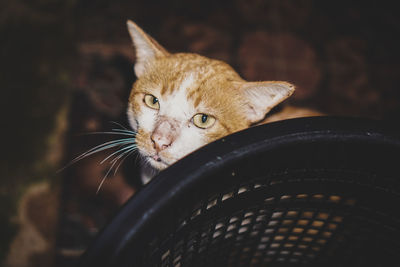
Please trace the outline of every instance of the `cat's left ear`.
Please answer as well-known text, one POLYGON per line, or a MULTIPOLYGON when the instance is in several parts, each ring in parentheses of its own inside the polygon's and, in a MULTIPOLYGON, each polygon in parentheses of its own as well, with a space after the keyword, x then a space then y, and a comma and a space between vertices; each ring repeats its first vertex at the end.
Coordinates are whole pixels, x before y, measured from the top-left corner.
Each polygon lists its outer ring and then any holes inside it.
POLYGON ((291 95, 292 95, 295 89, 295 86, 291 84, 286 82, 276 81, 269 81, 265 82, 247 82, 243 83, 240 89, 242 95, 245 101, 245 106, 246 110, 245 112, 250 124, 256 123, 264 119, 267 113, 274 107, 283 101, 291 95))
POLYGON ((153 61, 157 58, 168 56, 169 54, 162 46, 155 41, 152 37, 147 34, 138 26, 132 21, 128 19, 127 24, 128 30, 136 50, 136 60, 134 68, 136 76, 139 77, 143 75, 146 71, 151 63, 153 61))

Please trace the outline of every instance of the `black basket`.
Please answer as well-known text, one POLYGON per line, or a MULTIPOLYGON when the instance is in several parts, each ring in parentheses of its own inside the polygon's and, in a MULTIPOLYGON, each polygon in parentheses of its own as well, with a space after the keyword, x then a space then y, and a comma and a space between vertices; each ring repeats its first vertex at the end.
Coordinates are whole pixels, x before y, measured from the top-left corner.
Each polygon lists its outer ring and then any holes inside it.
POLYGON ((175 266, 393 266, 400 266, 400 135, 398 129, 373 121, 356 119, 320 117, 290 120, 252 128, 221 139, 188 156, 156 177, 127 203, 111 223, 102 232, 81 260, 81 266, 175 266))

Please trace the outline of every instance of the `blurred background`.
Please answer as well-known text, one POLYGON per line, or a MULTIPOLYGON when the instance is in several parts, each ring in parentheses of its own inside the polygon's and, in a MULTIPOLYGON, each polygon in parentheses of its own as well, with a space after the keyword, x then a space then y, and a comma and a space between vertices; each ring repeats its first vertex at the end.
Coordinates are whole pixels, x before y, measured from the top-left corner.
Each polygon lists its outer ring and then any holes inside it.
POLYGON ((398 86, 400 74, 400 17, 392 1, 360 1, 274 0, 213 0, 191 1, 178 0, 116 1, 95 0, 2 0, 0 4, 0 75, 3 141, 0 166, 0 266, 72 266, 98 232, 117 211, 120 205, 139 189, 137 156, 128 157, 115 175, 109 175, 100 191, 95 191, 111 165, 99 164, 110 152, 100 153, 60 170, 76 157, 91 147, 113 139, 113 136, 86 134, 128 126, 125 111, 132 82, 136 79, 133 72, 134 52, 126 27, 126 19, 132 19, 171 52, 193 52, 228 62, 247 80, 286 80, 295 84, 298 91, 287 101, 294 105, 316 109, 327 114, 365 117, 390 121, 398 125, 400 116, 400 92, 398 86))

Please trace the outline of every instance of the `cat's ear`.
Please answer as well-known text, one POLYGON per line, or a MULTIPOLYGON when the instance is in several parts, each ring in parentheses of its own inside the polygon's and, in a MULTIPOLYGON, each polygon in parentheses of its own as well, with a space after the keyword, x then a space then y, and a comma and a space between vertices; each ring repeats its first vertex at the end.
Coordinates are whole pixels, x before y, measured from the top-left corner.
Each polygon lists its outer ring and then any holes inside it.
POLYGON ((271 109, 283 101, 290 96, 294 92, 295 88, 292 84, 286 82, 270 81, 265 82, 246 82, 242 84, 240 90, 243 97, 245 101, 245 111, 247 118, 251 124, 256 123, 262 120, 271 109))
POLYGON ((168 52, 150 36, 147 34, 138 26, 132 21, 128 19, 127 24, 128 30, 135 48, 136 50, 136 60, 134 68, 136 76, 139 77, 143 75, 146 71, 146 69, 151 62, 157 58, 163 57, 168 55, 168 52))

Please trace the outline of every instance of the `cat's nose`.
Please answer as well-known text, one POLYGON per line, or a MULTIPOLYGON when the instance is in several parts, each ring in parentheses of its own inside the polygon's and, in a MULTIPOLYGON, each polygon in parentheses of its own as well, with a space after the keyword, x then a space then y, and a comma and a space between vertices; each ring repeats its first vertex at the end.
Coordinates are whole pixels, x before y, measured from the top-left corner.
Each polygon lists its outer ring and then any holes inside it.
POLYGON ((162 121, 164 122, 159 123, 155 129, 151 136, 151 140, 153 144, 153 145, 157 152, 161 151, 165 149, 171 145, 175 138, 175 128, 171 123, 167 121, 162 121))
POLYGON ((154 134, 151 136, 151 140, 153 144, 153 145, 157 152, 161 151, 165 149, 171 145, 172 141, 172 140, 163 136, 157 135, 158 134, 154 134))

